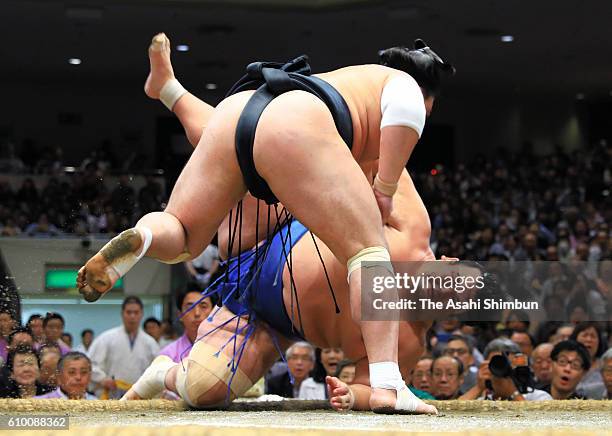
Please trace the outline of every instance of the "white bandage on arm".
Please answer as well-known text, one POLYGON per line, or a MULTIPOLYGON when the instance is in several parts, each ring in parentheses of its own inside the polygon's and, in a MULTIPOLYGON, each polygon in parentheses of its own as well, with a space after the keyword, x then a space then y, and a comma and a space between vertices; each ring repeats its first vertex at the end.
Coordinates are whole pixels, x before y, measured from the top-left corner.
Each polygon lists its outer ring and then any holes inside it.
POLYGON ((414 129, 420 138, 425 124, 426 112, 423 94, 419 86, 415 80, 409 76, 405 75, 399 75, 389 80, 383 89, 381 99, 381 111, 382 115, 381 124, 381 129, 388 126, 405 126, 414 129))
POLYGON ((188 92, 177 80, 173 78, 167 81, 162 88, 160 92, 160 100, 171 112, 176 103, 184 94, 188 92))

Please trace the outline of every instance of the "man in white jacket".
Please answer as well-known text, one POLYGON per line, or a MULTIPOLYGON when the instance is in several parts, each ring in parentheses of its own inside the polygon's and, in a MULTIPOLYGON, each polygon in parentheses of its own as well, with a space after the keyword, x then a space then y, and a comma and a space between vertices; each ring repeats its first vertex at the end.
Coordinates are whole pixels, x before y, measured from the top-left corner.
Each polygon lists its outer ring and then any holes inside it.
POLYGON ((127 296, 122 303, 122 315, 123 325, 113 328, 102 333, 93 342, 88 353, 93 365, 92 382, 99 398, 120 398, 142 374, 159 352, 159 347, 156 341, 142 330, 140 326, 143 316, 143 303, 137 296, 127 296))

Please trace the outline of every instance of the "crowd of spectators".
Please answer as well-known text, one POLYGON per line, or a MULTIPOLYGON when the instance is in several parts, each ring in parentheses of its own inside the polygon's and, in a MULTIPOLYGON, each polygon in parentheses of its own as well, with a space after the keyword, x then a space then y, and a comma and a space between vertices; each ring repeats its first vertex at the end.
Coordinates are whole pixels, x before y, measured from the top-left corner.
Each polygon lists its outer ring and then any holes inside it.
MULTIPOLYGON (((433 324, 427 337, 426 349, 410 373, 406 381, 417 396, 426 399, 465 399, 526 401, 576 399, 612 399, 612 348, 609 322, 584 322, 560 324, 545 322, 537 328, 519 315, 507 317, 506 323, 463 323, 453 318, 433 324)), ((143 321, 144 309, 139 297, 126 296, 121 308, 122 324, 97 335, 90 328, 82 331, 79 345, 75 346, 72 337, 64 332, 65 320, 60 314, 32 315, 24 326, 18 325, 10 311, 5 309, 0 310, 0 397, 25 398, 118 399, 127 391, 157 355, 165 355, 178 363, 189 351, 197 337, 199 324, 211 313, 216 301, 207 298, 203 300, 196 284, 176 296, 177 313, 188 311, 181 319, 183 334, 179 338, 172 328, 152 317, 143 321)), ((285 354, 269 371, 265 378, 265 393, 284 397, 312 400, 329 398, 325 383, 325 376, 335 376, 349 385, 355 377, 355 362, 346 359, 343 350, 338 348, 315 349, 309 342, 296 342, 287 349, 285 354)), ((178 399, 172 392, 164 392, 164 399, 178 399)))
POLYGON ((436 254, 470 260, 504 259, 513 260, 566 260, 577 255, 581 260, 595 261, 612 257, 612 148, 603 142, 587 152, 583 150, 567 153, 559 149, 547 156, 533 156, 527 149, 514 155, 500 150, 494 159, 478 157, 468 164, 461 164, 454 168, 436 168, 428 172, 414 175, 416 186, 430 213, 432 224, 432 247, 436 254))
POLYGON ((137 192, 132 185, 130 175, 120 175, 113 189, 109 189, 104 181, 105 174, 92 163, 87 165, 84 170, 73 174, 49 178, 42 190, 37 188, 32 178, 26 178, 19 189, 13 190, 8 182, 0 179, 0 236, 13 236, 52 237, 64 234, 80 236, 91 234, 103 234, 114 235, 133 225, 138 217, 149 212, 161 209, 165 198, 165 192, 153 176, 146 176, 146 184, 137 192))
MULTIPOLYGON (((531 275, 530 284, 537 288, 547 314, 564 313, 564 321, 531 321, 520 311, 510 313, 500 322, 463 323, 454 318, 435 323, 427 335, 427 348, 406 380, 421 398, 530 401, 573 398, 612 399, 612 325, 609 321, 612 274, 612 149, 603 143, 586 152, 565 153, 558 149, 551 155, 535 158, 527 149, 515 155, 499 152, 494 159, 477 158, 473 162, 453 168, 438 167, 426 173, 413 173, 417 189, 428 207, 432 223, 432 247, 438 258, 442 255, 464 259, 518 262, 552 261, 542 275, 531 275), (586 264, 584 268, 569 267, 574 261, 586 264)), ((0 311, 0 358, 2 362, 0 397, 50 396, 57 398, 119 398, 158 353, 164 354, 178 362, 194 342, 200 322, 210 313, 215 302, 207 298, 181 318, 184 334, 180 337, 173 336, 170 324, 150 317, 143 322, 143 303, 136 297, 127 297, 122 306, 123 325, 95 336, 91 329, 84 329, 79 346, 64 331, 64 320, 58 313, 31 317, 25 326, 18 326, 9 311, 0 311)), ((69 178, 51 177, 42 191, 28 178, 16 192, 0 180, 0 234, 42 236, 58 234, 117 233, 133 224, 135 217, 161 207, 166 195, 152 177, 137 194, 126 175, 120 176, 116 187, 109 191, 102 181, 106 167, 94 158, 69 178)), ((266 376, 265 393, 294 398, 326 399, 325 376, 336 376, 350 384, 355 373, 355 363, 345 359, 342 349, 316 349, 305 341, 293 344, 266 376)), ((177 296, 176 309, 181 313, 194 305, 216 266, 216 252, 209 252, 187 269, 200 284, 177 296)), ((53 173, 56 161, 50 156, 44 167, 53 173)))

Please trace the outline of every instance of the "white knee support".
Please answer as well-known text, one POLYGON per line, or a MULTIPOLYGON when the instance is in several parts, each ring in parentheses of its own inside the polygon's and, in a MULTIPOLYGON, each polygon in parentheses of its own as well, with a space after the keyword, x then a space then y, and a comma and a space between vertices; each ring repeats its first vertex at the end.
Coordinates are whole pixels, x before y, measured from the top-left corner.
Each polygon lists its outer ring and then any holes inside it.
POLYGON ((394 272, 391 262, 390 254, 386 248, 381 246, 376 246, 374 247, 365 248, 349 259, 347 263, 348 273, 348 277, 350 277, 351 273, 362 267, 362 262, 380 262, 392 275, 394 272))
MULTIPOLYGON (((202 407, 197 402, 220 381, 226 386, 230 385, 230 391, 234 397, 241 396, 254 384, 243 371, 238 368, 232 375, 230 360, 224 353, 218 353, 218 347, 214 347, 198 340, 194 345, 185 362, 179 366, 176 382, 177 391, 183 400, 193 407, 202 407)), ((225 399, 225 389, 224 396, 220 401, 214 398, 209 399, 211 405, 215 403, 222 403, 225 399)))

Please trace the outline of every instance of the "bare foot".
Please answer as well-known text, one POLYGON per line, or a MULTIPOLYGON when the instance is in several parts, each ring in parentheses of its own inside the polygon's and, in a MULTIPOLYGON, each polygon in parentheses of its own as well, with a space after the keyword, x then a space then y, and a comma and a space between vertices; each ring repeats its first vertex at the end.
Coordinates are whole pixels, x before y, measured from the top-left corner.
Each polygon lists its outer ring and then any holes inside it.
POLYGON ((125 257, 137 252, 142 247, 143 241, 143 237, 137 229, 133 228, 125 231, 111 240, 80 269, 77 276, 77 286, 86 301, 91 302, 95 301, 112 288, 120 277, 116 270, 112 265, 122 261, 125 257))
POLYGON ((432 414, 437 415, 437 409, 433 406, 427 404, 417 398, 411 392, 407 393, 417 402, 416 407, 404 410, 396 410, 397 398, 397 391, 384 389, 372 389, 372 391, 369 402, 371 410, 376 413, 395 414, 409 413, 418 414, 432 414))
POLYGON ((331 406, 334 410, 342 412, 352 409, 354 402, 354 395, 347 384, 334 377, 327 376, 326 380, 331 406))
POLYGON ((143 399, 132 389, 134 388, 130 388, 121 398, 120 400, 122 401, 131 400, 139 400, 143 399))
POLYGON ((150 72, 145 83, 144 89, 147 96, 153 99, 159 99, 161 89, 167 81, 174 78, 174 74, 170 57, 171 49, 169 40, 164 33, 160 33, 154 36, 148 50, 150 65, 150 72))

